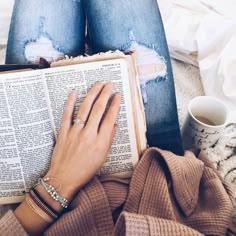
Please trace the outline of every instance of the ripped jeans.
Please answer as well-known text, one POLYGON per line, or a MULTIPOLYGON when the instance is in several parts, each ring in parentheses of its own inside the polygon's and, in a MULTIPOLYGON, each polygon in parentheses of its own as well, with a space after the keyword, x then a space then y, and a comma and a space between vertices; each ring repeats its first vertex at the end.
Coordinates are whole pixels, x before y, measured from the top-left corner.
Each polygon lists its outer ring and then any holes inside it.
POLYGON ((76 56, 85 52, 85 41, 87 40, 93 53, 116 49, 137 51, 137 63, 146 116, 147 126, 147 138, 149 146, 154 146, 171 151, 177 154, 183 155, 182 143, 179 126, 174 85, 171 65, 162 22, 158 6, 156 0, 121 0, 117 1, 111 0, 17 0, 15 3, 10 28, 6 59, 6 63, 36 63, 39 57, 43 57, 49 61, 61 58, 65 55, 76 56), (85 31, 86 17, 87 19, 87 37, 85 37, 85 31))

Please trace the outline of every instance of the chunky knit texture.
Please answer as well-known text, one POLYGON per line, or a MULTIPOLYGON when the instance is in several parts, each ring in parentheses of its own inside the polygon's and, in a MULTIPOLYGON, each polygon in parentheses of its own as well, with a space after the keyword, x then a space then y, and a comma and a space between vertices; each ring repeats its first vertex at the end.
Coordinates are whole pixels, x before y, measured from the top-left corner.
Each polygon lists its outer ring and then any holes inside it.
MULTIPOLYGON (((232 208, 233 192, 229 185, 220 178, 211 163, 202 152, 197 159, 192 152, 186 152, 184 157, 177 156, 172 153, 155 148, 151 148, 146 151, 137 166, 130 181, 128 179, 108 178, 99 179, 95 178, 86 185, 77 195, 71 204, 67 212, 46 231, 44 235, 83 235, 90 236, 99 235, 103 236, 108 235, 127 235, 131 236, 162 235, 225 235, 229 230, 236 232, 236 227, 231 220, 232 208), (115 218, 119 215, 118 219, 114 224, 115 218)), ((20 232, 22 235, 26 234, 11 210, 0 221, 0 235, 15 235, 20 232)))

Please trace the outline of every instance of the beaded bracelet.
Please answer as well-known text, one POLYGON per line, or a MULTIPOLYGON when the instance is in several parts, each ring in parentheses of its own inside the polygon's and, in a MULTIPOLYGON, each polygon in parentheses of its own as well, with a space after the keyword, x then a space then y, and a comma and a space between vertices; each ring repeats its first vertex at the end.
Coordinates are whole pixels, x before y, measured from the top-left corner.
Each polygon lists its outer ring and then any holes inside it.
POLYGON ((58 201, 63 208, 67 208, 68 206, 68 200, 59 195, 60 194, 56 191, 58 188, 55 189, 53 186, 47 183, 46 182, 53 179, 59 181, 55 178, 47 177, 43 179, 41 178, 39 178, 38 183, 39 185, 39 182, 54 200, 58 201))

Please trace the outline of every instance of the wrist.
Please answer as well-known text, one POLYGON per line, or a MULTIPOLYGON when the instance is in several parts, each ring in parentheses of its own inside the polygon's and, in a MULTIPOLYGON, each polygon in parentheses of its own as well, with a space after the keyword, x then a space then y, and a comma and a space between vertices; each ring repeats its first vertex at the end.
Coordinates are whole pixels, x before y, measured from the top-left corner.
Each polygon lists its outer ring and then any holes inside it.
POLYGON ((75 187, 74 182, 71 178, 67 177, 63 177, 65 176, 61 174, 59 175, 53 171, 49 170, 49 171, 43 178, 43 179, 48 178, 52 179, 46 183, 48 183, 54 187, 57 188, 57 191, 60 195, 71 201, 76 193, 79 189, 80 187, 76 185, 75 187), (58 187, 58 181, 60 184, 59 188, 56 187, 58 187), (54 178, 55 180, 56 178, 57 182, 53 181, 54 178))
POLYGON ((39 194, 45 201, 45 202, 58 212, 60 212, 67 208, 74 195, 75 191, 73 189, 66 185, 61 183, 57 178, 47 175, 43 178, 40 178, 38 183, 35 187, 35 189, 39 194))

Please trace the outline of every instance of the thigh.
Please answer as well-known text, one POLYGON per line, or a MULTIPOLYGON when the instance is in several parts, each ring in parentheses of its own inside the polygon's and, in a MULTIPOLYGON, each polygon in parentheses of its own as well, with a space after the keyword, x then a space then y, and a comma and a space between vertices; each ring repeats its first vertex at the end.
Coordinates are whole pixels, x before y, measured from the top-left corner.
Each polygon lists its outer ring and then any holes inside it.
POLYGON ((46 60, 51 61, 65 56, 63 55, 76 56, 84 52, 84 46, 85 16, 82 1, 76 0, 16 0, 14 5, 10 28, 8 43, 7 48, 6 63, 34 63, 38 61, 39 57, 44 57, 46 60))
POLYGON ((155 146, 172 151, 178 154, 183 154, 182 143, 179 126, 176 103, 174 84, 168 49, 160 13, 156 0, 121 0, 117 1, 111 0, 85 0, 85 9, 87 17, 91 45, 93 52, 112 50, 118 49, 123 50, 132 50, 137 52, 137 63, 146 115, 147 127, 147 138, 149 146, 155 146))

